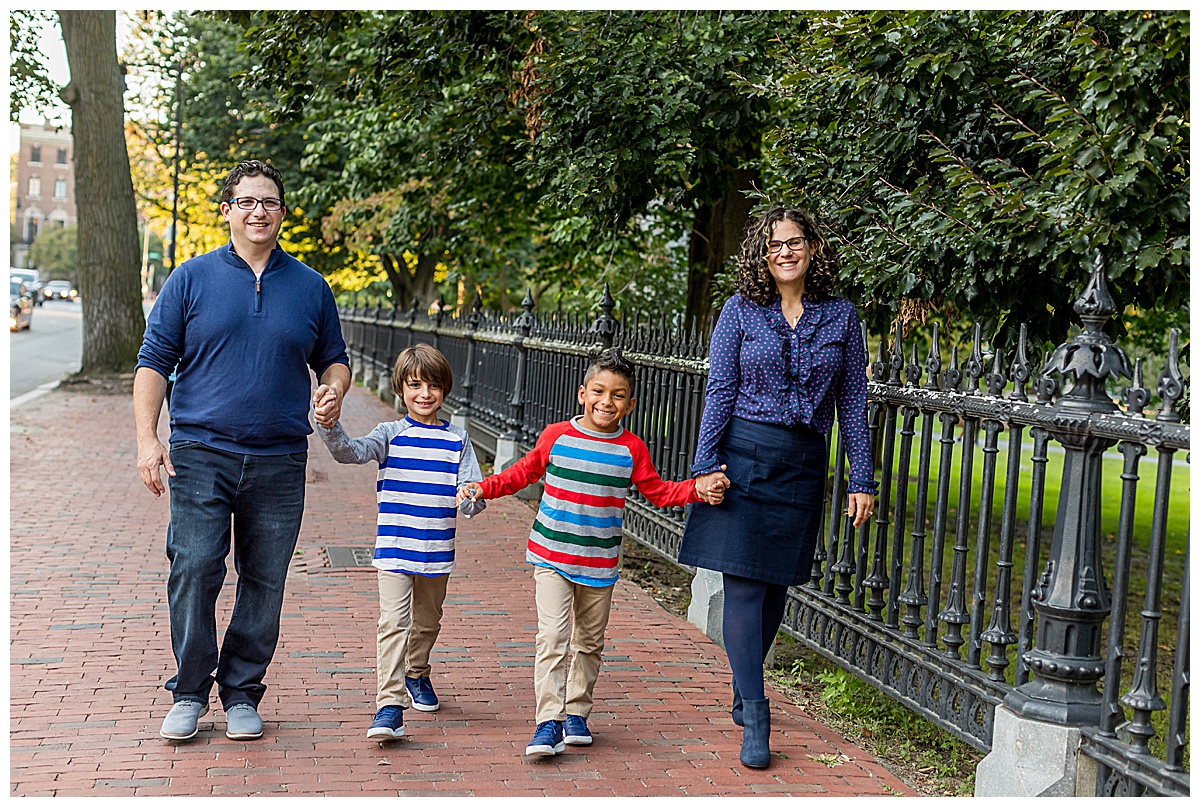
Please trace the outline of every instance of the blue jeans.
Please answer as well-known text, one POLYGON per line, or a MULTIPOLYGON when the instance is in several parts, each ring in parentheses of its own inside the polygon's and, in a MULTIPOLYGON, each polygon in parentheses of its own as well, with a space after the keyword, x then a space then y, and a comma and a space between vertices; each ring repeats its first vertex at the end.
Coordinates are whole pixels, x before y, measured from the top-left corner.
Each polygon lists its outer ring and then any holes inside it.
POLYGON ((170 567, 168 590, 172 644, 178 671, 165 685, 177 702, 188 700, 207 703, 214 679, 225 710, 242 702, 258 707, 266 688, 262 682, 277 645, 285 580, 302 520, 307 452, 273 456, 246 455, 213 449, 191 440, 171 446, 171 460, 177 475, 168 478, 172 511, 166 546, 170 567), (234 608, 218 657, 215 607, 226 573, 225 561, 231 546, 231 523, 235 566, 238 578, 234 608))

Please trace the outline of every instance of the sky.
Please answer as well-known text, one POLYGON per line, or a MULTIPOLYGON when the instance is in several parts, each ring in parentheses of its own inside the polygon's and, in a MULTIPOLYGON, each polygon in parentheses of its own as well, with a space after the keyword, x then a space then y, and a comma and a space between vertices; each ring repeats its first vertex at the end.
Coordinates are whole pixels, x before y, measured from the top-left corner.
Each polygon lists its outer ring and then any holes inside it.
MULTIPOLYGON (((63 41, 57 23, 45 25, 40 41, 41 52, 45 55, 49 76, 60 85, 64 85, 71 79, 63 41)), ((127 12, 117 11, 118 52, 123 48, 129 31, 127 12)), ((58 109, 48 114, 50 122, 70 125, 71 111, 65 104, 61 104, 58 109)), ((19 125, 10 123, 10 154, 19 150, 19 125)), ((43 120, 43 115, 23 111, 20 116, 21 122, 29 124, 40 124, 43 120)))

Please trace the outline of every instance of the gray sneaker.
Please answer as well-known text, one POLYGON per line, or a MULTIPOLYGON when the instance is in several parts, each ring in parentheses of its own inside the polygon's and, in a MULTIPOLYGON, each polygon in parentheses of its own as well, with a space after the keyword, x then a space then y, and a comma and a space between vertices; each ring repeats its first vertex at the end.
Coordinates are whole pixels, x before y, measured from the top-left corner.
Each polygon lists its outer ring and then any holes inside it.
POLYGON ((260 738, 263 734, 263 723, 254 706, 248 703, 238 703, 226 710, 227 724, 226 734, 229 739, 238 740, 251 740, 260 738))
POLYGON ((188 700, 176 702, 164 720, 160 733, 163 738, 176 741, 187 740, 195 737, 198 731, 198 720, 208 712, 209 708, 207 704, 188 700))

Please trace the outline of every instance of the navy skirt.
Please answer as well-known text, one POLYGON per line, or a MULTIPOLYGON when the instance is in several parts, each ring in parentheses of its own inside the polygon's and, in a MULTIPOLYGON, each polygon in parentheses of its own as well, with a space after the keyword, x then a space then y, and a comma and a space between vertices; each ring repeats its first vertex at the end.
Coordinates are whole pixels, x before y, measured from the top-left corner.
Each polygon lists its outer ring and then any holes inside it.
POLYGON ((728 466, 725 472, 731 482, 721 505, 711 506, 700 502, 689 506, 678 562, 775 584, 800 585, 809 581, 821 522, 827 466, 827 448, 824 436, 808 426, 787 427, 732 418, 718 447, 718 461, 728 466))

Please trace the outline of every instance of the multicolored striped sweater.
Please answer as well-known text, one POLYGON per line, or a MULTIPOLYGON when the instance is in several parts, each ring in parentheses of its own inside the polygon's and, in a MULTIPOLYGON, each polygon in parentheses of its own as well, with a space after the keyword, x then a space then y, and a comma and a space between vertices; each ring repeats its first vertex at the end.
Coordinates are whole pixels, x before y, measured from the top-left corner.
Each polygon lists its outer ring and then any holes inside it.
POLYGON ((405 416, 404 420, 381 423, 364 438, 349 438, 339 423, 329 430, 318 426, 317 430, 335 460, 348 464, 379 463, 377 482, 378 519, 374 566, 385 571, 430 576, 448 575, 454 567, 455 502, 458 486, 480 480, 482 476, 469 438, 464 430, 443 421, 437 426, 421 424, 405 416))
POLYGON ((533 449, 513 466, 480 482, 484 500, 512 494, 545 476, 545 488, 528 541, 526 559, 531 564, 551 568, 576 583, 600 588, 616 583, 625 501, 631 483, 650 501, 659 507, 680 506, 699 501, 693 479, 670 483, 661 479, 642 440, 624 428, 614 433, 604 433, 584 428, 580 417, 546 426, 533 449))

